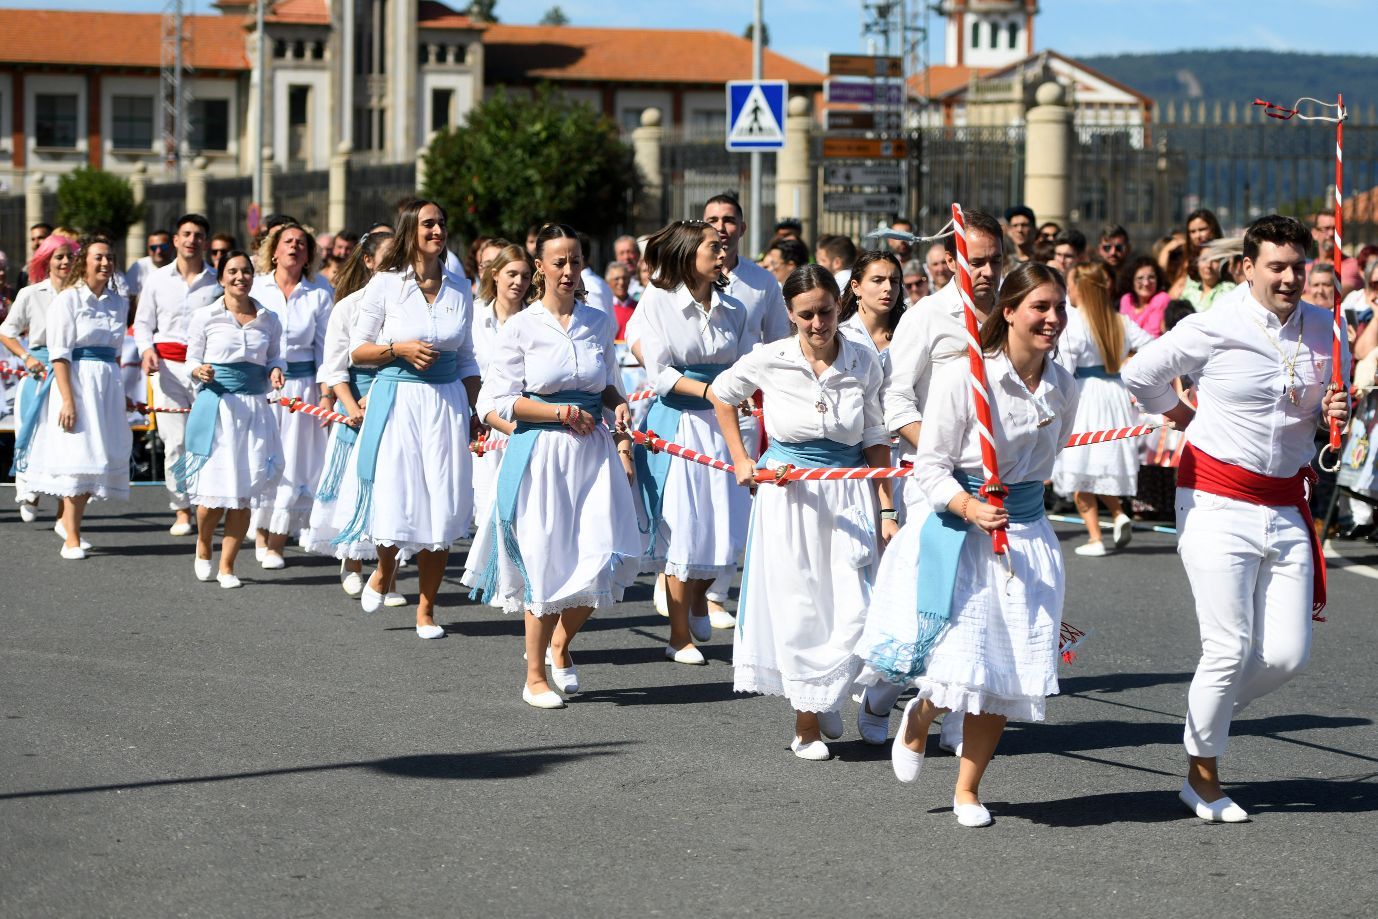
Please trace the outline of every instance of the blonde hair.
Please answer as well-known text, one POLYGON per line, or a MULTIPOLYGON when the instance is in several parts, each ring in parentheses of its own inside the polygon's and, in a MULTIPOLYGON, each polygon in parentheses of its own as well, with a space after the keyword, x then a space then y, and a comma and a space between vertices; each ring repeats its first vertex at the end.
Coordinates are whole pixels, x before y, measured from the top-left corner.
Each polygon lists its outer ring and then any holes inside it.
POLYGON ((1075 265, 1070 274, 1069 284, 1075 289, 1077 306, 1101 355, 1103 364, 1108 373, 1117 373, 1123 364, 1125 339, 1123 324, 1116 309, 1111 291, 1112 280, 1107 270, 1097 263, 1075 265))
POLYGON ((262 273, 273 273, 277 267, 274 261, 276 248, 285 232, 294 229, 303 234, 307 250, 307 257, 302 270, 302 280, 311 280, 319 266, 320 251, 314 235, 304 226, 295 222, 287 222, 274 227, 264 236, 257 253, 257 261, 262 273))
MULTIPOLYGON (((496 279, 498 272, 513 262, 522 260, 531 271, 534 279, 535 272, 534 262, 523 246, 510 243, 502 248, 482 274, 479 286, 479 299, 490 303, 496 300, 496 279)), ((529 284, 524 300, 528 300, 533 285, 529 284)))

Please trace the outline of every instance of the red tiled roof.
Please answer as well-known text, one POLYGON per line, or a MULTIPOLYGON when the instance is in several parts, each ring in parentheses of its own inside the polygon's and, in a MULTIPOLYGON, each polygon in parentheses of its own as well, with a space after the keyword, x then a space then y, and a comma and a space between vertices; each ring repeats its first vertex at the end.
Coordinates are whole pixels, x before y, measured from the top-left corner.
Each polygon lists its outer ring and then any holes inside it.
MULTIPOLYGON (((484 31, 485 82, 492 84, 515 83, 544 80, 559 81, 719 84, 726 80, 750 78, 752 66, 752 42, 721 31, 612 28, 590 28, 493 24, 484 31)), ((824 74, 767 49, 763 56, 763 75, 769 79, 784 79, 803 86, 822 86, 824 74)))
POLYGON ((967 86, 974 77, 982 77, 994 72, 994 68, 977 68, 965 66, 935 65, 927 69, 927 80, 922 73, 909 78, 909 90, 912 95, 921 98, 926 95, 930 98, 936 99, 954 90, 967 86))
POLYGON ((486 24, 478 23, 437 0, 420 0, 418 7, 418 25, 423 28, 436 29, 484 29, 486 24))
MULTIPOLYGON (((12 9, 0 9, 0 35, 6 36, 0 55, 0 63, 154 68, 160 67, 161 23, 160 14, 12 9)), ((194 15, 185 18, 189 33, 189 65, 196 70, 248 70, 244 19, 220 15, 194 15)))
POLYGON ((275 0, 265 16, 265 21, 271 23, 329 26, 332 20, 325 0, 275 0))

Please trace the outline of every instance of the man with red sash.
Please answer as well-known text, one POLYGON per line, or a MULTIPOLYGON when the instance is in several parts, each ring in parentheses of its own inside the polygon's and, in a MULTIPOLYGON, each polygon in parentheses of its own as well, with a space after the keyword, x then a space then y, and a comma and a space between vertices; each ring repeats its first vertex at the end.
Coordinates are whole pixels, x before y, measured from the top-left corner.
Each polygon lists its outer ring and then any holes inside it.
MULTIPOLYGON (((1243 264, 1247 286, 1207 312, 1189 317, 1137 355, 1123 370, 1123 382, 1148 413, 1163 414, 1187 432, 1188 444, 1179 469, 1176 495, 1179 550, 1195 599, 1202 653, 1189 693, 1184 742, 1190 760, 1180 797, 1190 810, 1209 822, 1243 822, 1249 815, 1220 789, 1218 761, 1226 749, 1231 719, 1243 706, 1287 682, 1307 662, 1313 620, 1325 603, 1325 565, 1307 503, 1315 432, 1331 417, 1344 422, 1348 416, 1347 394, 1332 387, 1332 309, 1301 302, 1310 232, 1296 219, 1269 214, 1251 224, 1244 237, 1243 264), (1197 380, 1199 404, 1195 412, 1178 398, 1172 382, 1185 373, 1197 380)), ((1346 347, 1342 367, 1350 366, 1346 347)))
MULTIPOLYGON (((135 342, 141 356, 143 371, 153 378, 153 406, 161 408, 189 408, 194 397, 190 372, 193 368, 186 361, 188 328, 194 292, 217 284, 215 271, 204 263, 203 252, 209 228, 206 218, 198 214, 188 214, 178 218, 173 241, 177 254, 174 261, 150 272, 144 277, 133 326, 135 342)), ((190 506, 186 494, 178 489, 170 470, 182 456, 186 416, 179 414, 158 414, 156 424, 164 449, 166 486, 171 494, 171 508, 177 516, 169 531, 177 537, 192 533, 190 506)))

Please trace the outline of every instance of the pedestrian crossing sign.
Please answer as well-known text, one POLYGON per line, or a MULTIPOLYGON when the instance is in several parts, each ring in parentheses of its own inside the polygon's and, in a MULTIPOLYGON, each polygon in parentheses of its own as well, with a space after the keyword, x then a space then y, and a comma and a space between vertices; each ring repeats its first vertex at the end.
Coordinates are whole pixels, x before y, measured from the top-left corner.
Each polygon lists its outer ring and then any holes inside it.
POLYGON ((780 150, 784 147, 785 102, 788 89, 787 81, 730 81, 726 84, 727 102, 726 148, 730 151, 780 150))

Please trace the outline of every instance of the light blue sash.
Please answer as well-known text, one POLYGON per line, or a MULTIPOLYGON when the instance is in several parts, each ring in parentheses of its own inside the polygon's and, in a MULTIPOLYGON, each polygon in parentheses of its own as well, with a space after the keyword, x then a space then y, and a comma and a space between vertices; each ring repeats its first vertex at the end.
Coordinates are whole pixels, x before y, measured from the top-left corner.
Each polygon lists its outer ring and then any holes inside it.
POLYGON ((184 437, 184 454, 173 466, 171 471, 181 491, 186 492, 211 456, 220 402, 223 394, 266 394, 269 388, 268 367, 251 362, 212 363, 214 378, 202 386, 196 396, 187 419, 184 437))
MULTIPOLYGON (((483 572, 470 594, 470 599, 481 599, 486 603, 491 600, 497 588, 499 546, 522 576, 526 603, 531 601, 531 589, 514 528, 517 499, 536 443, 542 431, 562 430, 565 426, 557 422, 519 422, 505 447, 497 479, 492 511, 494 534, 493 545, 483 572)), ((602 414, 602 394, 579 391, 562 391, 552 394, 522 393, 525 398, 550 405, 574 405, 598 419, 602 414)))
POLYGON ((1112 380, 1116 380, 1120 379, 1120 373, 1109 373, 1104 365, 1090 365, 1092 366, 1077 367, 1074 372, 1075 379, 1086 379, 1090 378, 1112 380))
MULTIPOLYGON (((637 488, 646 511, 647 527, 643 532, 657 534, 661 522, 665 483, 672 458, 667 452, 654 453, 641 444, 635 452, 637 488)), ((643 432, 654 432, 664 439, 673 441, 683 412, 712 408, 712 403, 702 398, 674 393, 656 397, 648 412, 642 427, 643 432)), ((697 382, 711 384, 731 364, 694 364, 676 368, 686 377, 697 382)))
POLYGON ((304 360, 302 361, 291 361, 287 362, 285 375, 287 379, 314 379, 317 372, 317 366, 314 360, 304 360))
MULTIPOLYGON (((951 620, 953 598, 962 549, 969 526, 961 517, 948 511, 931 513, 920 530, 920 549, 917 576, 917 636, 913 643, 888 641, 871 653, 870 665, 892 683, 905 684, 925 671, 927 659, 936 642, 951 620)), ((1009 484, 1005 504, 1012 523, 1034 523, 1044 516, 1044 485, 1039 481, 1009 484)), ((985 480, 957 471, 953 475, 969 494, 977 494, 985 480)))
MULTIPOLYGON (((358 429, 341 423, 336 428, 334 433, 335 437, 330 459, 316 495, 317 500, 330 502, 336 500, 340 483, 358 436, 358 429)), ((359 401, 369 392, 377 373, 377 368, 350 366, 349 371, 349 381, 355 400, 359 401)))
MULTIPOLYGON (((29 352, 44 363, 48 372, 40 382, 29 376, 23 381, 22 386, 33 385, 26 393, 26 400, 23 407, 20 427, 16 437, 14 458, 11 473, 27 471, 28 457, 34 435, 40 422, 53 383, 54 375, 47 348, 36 348, 29 352)), ((118 358, 118 352, 114 347, 92 346, 82 346, 71 349, 70 361, 99 361, 114 363, 118 358)))
POLYGON ((459 379, 459 352, 441 352, 432 366, 424 371, 419 371, 402 359, 397 359, 377 371, 370 392, 369 404, 357 442, 356 452, 359 489, 353 516, 347 525, 331 542, 336 545, 358 541, 364 534, 371 511, 371 503, 380 443, 394 404, 399 383, 442 385, 459 379))
POLYGON ((863 465, 863 450, 859 444, 850 445, 827 439, 815 439, 810 441, 794 442, 772 441, 758 463, 758 468, 763 468, 768 461, 782 462, 799 468, 853 468, 863 465))

